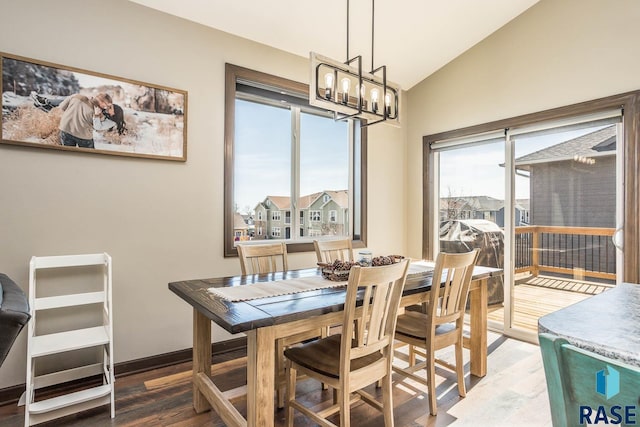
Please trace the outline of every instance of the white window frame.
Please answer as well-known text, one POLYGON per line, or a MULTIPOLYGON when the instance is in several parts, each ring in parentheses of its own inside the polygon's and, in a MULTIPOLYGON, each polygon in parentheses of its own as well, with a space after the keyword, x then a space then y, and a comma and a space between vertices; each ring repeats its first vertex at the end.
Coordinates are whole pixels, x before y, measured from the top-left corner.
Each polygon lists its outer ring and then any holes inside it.
POLYGON ((329 213, 329 222, 333 223, 337 223, 338 222, 337 220, 338 216, 337 214, 337 210, 330 210, 329 213))
POLYGON ((271 230, 271 236, 274 237, 281 237, 281 227, 272 227, 271 230))
POLYGON ((310 210, 309 213, 309 222, 312 223, 322 222, 322 211, 320 210, 310 210), (316 218, 317 216, 317 220, 316 218))
POLYGON ((271 214, 271 220, 274 221, 281 221, 281 211, 272 211, 271 214))

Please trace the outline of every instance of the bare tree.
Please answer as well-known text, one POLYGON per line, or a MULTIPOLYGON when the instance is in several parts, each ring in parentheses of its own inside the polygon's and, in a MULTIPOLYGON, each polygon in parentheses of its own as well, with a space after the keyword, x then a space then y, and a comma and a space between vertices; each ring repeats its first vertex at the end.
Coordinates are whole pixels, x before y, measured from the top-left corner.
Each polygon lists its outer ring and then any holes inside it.
POLYGON ((450 187, 448 187, 447 190, 448 195, 444 200, 444 208, 443 210, 441 206, 441 211, 444 210, 444 217, 443 220, 453 220, 462 218, 462 212, 466 201, 462 198, 454 195, 450 187))

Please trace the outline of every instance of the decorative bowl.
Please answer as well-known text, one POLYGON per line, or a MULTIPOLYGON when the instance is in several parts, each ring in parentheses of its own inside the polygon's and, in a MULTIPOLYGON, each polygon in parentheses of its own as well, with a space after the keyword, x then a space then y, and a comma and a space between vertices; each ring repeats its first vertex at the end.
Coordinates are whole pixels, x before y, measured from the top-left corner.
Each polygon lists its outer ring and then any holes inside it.
MULTIPOLYGON (((359 263, 347 261, 336 260, 331 263, 317 263, 321 269, 323 278, 333 281, 348 281, 350 271, 353 266, 359 266, 359 263)), ((405 257, 400 255, 390 255, 386 256, 372 257, 372 267, 388 265, 400 262, 405 257)))

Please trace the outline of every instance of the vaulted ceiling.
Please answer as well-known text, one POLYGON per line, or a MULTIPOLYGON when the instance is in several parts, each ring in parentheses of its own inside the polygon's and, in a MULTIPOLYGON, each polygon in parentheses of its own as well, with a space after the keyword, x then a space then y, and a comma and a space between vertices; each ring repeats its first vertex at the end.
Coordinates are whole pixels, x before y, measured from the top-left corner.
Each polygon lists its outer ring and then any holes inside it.
MULTIPOLYGON (((473 46, 535 4, 539 0, 377 0, 375 4, 374 66, 387 65, 388 78, 407 90, 473 46)), ((298 55, 308 57, 310 50, 341 61, 346 61, 347 0, 326 0, 320 1, 298 0, 129 0, 136 3, 298 55)), ((368 71, 371 67, 372 2, 368 0, 351 0, 350 5, 349 31, 350 35, 349 56, 362 55, 364 68, 368 71)))

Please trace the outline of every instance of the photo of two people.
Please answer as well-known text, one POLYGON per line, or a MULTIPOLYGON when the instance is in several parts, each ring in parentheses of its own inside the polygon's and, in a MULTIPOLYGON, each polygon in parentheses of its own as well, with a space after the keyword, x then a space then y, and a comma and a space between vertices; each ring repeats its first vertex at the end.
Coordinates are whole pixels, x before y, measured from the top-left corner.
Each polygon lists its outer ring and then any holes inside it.
POLYGON ((0 67, 2 71, 2 122, 0 136, 3 143, 33 146, 45 148, 74 149, 109 154, 169 159, 182 161, 186 160, 186 92, 173 89, 155 87, 140 83, 71 69, 4 54, 0 54, 0 67))

